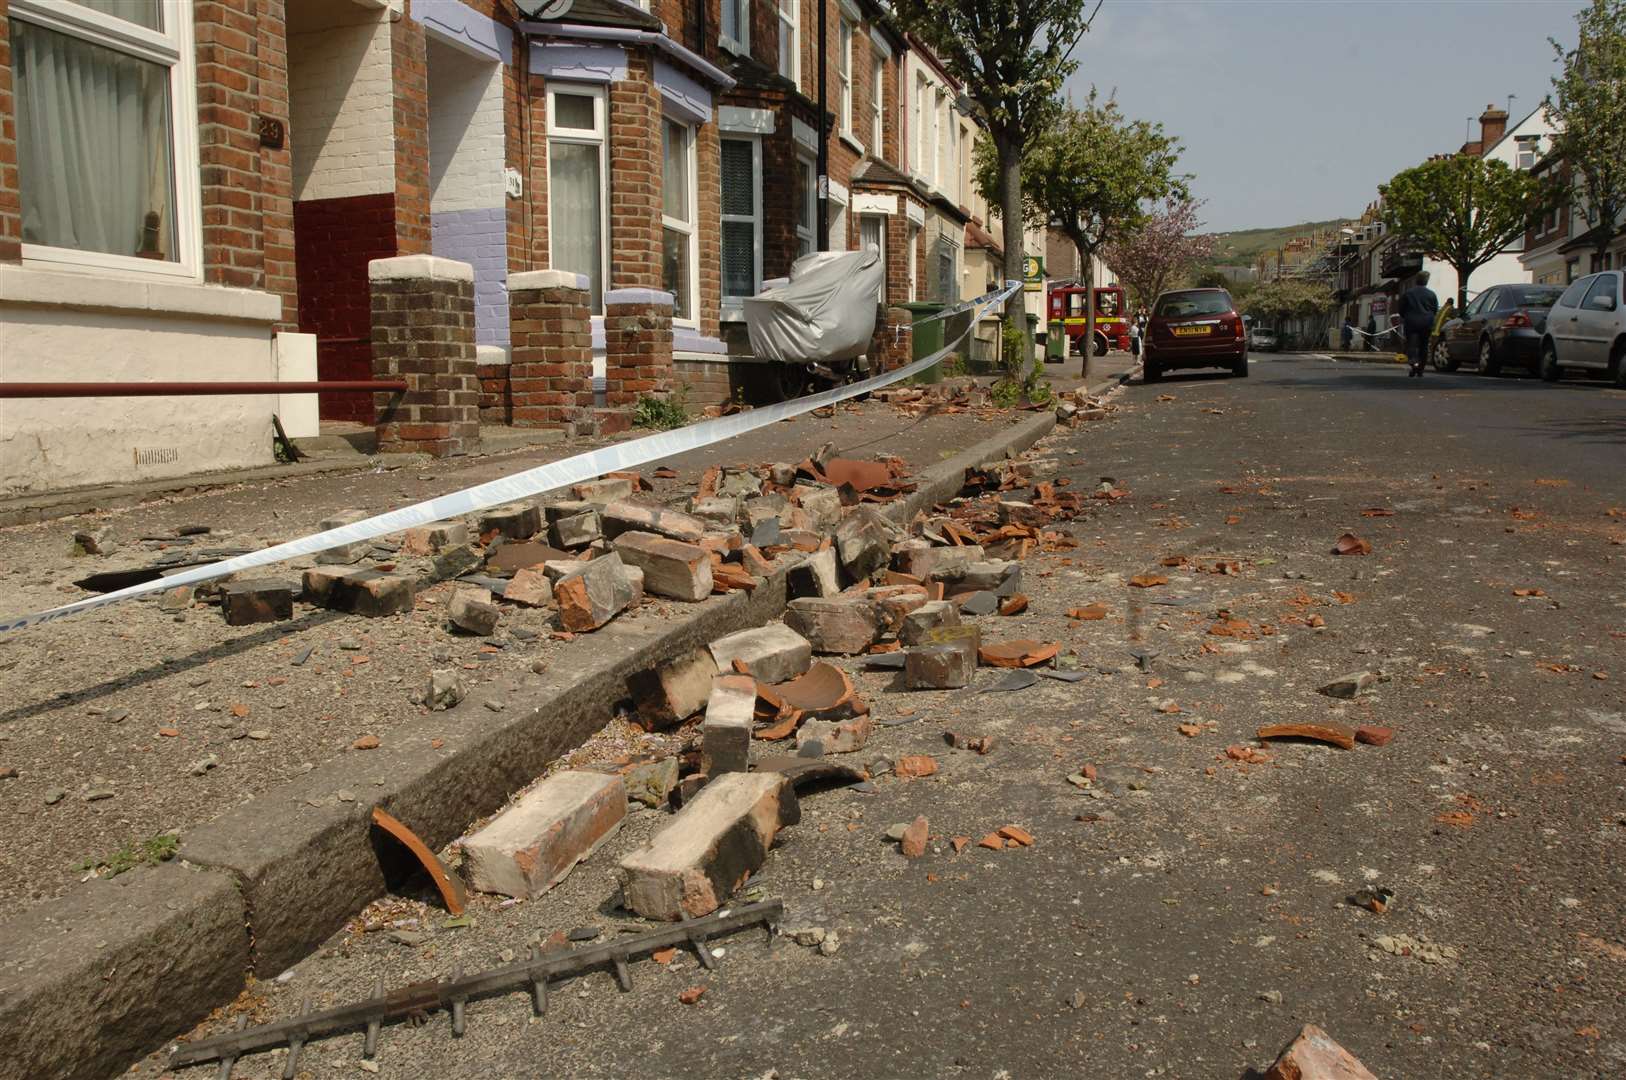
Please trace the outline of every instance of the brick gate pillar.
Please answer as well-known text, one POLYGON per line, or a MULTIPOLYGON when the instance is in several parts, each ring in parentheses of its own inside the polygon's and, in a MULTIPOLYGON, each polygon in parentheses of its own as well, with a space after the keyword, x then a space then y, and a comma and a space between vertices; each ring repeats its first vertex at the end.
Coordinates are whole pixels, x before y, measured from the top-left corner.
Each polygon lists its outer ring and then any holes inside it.
POLYGON ((513 426, 559 428, 570 434, 589 434, 593 428, 592 354, 587 276, 560 270, 516 272, 508 276, 511 353, 509 376, 513 426))
POLYGON ((628 288, 605 292, 606 404, 611 410, 629 409, 644 395, 664 395, 672 389, 673 367, 673 345, 672 322, 674 303, 672 293, 652 289, 628 288))
POLYGON ((405 379, 409 388, 404 394, 382 393, 374 395, 378 451, 382 452, 418 451, 441 457, 466 453, 478 446, 480 393, 474 339, 473 270, 469 264, 422 254, 370 261, 369 265, 373 377, 405 379))

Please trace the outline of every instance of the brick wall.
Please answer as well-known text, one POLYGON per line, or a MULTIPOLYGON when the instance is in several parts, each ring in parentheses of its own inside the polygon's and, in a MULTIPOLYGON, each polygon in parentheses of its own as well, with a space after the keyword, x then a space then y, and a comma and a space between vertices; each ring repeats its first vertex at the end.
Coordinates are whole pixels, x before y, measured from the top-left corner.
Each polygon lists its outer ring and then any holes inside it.
POLYGON ((610 278, 605 290, 628 288, 662 288, 661 259, 662 156, 659 93, 652 80, 647 54, 629 49, 626 80, 611 84, 609 97, 610 241, 610 278))
POLYGON ((374 394, 378 448, 382 452, 420 451, 439 457, 466 453, 478 446, 480 395, 473 338, 473 280, 469 267, 451 261, 420 256, 381 260, 369 266, 370 315, 374 378, 404 378, 410 387, 405 394, 374 394))
POLYGON ((260 0, 258 7, 257 46, 260 89, 259 114, 283 122, 285 135, 281 149, 259 146, 260 200, 263 264, 263 288, 281 295, 284 313, 276 329, 294 329, 297 324, 297 290, 293 225, 292 152, 286 135, 290 105, 285 10, 284 0, 260 0))
POLYGON ((644 395, 663 395, 671 389, 673 372, 672 307, 669 294, 654 290, 629 289, 605 293, 606 403, 610 409, 628 409, 644 395))
MULTIPOLYGON (((721 208, 720 185, 720 132, 716 121, 696 127, 697 189, 698 194, 696 240, 698 247, 698 329, 701 334, 714 337, 718 334, 719 322, 718 314, 721 302, 721 208)), ((772 175, 764 172, 764 184, 772 175)))
POLYGON ((20 188, 17 158, 14 89, 11 70, 11 54, 8 11, 9 0, 0 0, 0 261, 19 261, 21 257, 21 233, 20 188))
POLYGON ((750 394, 743 377, 746 364, 728 362, 724 360, 711 361, 679 360, 674 362, 673 376, 675 387, 683 393, 685 403, 692 409, 728 403, 737 399, 748 399, 750 394))
POLYGON ((428 126, 428 77, 425 35, 420 23, 404 17, 389 24, 393 91, 395 225, 398 252, 402 254, 425 253, 431 251, 428 126))
MULTIPOLYGON (((388 192, 374 195, 303 201, 294 204, 299 330, 318 335, 318 378, 326 380, 369 378, 372 370, 368 262, 395 255, 394 196, 388 192)), ((370 422, 374 410, 364 394, 333 394, 320 397, 321 416, 325 419, 370 422)))
POLYGON ((509 373, 515 426, 560 428, 577 434, 591 430, 593 399, 591 337, 587 290, 565 282, 566 278, 582 279, 555 270, 515 275, 511 297, 512 358, 509 373))

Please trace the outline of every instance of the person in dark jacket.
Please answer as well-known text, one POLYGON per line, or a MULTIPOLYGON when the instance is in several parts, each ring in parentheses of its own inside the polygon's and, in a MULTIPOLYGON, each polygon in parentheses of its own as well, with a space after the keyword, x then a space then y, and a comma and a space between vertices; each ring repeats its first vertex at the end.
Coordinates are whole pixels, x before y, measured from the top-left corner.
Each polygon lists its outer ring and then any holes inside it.
POLYGON ((1425 270, 1416 276, 1415 283, 1401 295, 1399 302, 1399 314, 1405 336, 1406 351, 1409 361, 1409 377, 1422 377, 1439 306, 1436 294, 1428 288, 1429 274, 1425 270))

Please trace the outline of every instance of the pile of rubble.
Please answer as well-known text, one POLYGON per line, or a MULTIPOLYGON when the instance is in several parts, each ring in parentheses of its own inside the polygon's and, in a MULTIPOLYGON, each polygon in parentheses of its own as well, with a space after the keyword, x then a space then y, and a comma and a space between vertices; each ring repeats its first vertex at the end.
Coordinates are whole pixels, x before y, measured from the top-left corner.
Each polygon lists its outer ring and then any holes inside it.
MULTIPOLYGON (((622 823, 629 800, 674 811, 670 821, 618 865, 623 904, 646 918, 669 920, 699 917, 716 909, 762 865, 779 829, 799 821, 798 782, 867 782, 867 773, 826 760, 863 749, 872 734, 871 710, 846 672, 825 657, 849 657, 871 669, 898 669, 897 690, 943 690, 968 686, 978 665, 1022 670, 1055 664, 1059 647, 1030 640, 986 640, 976 619, 1024 610, 1022 556, 1074 547, 1073 537, 1050 526, 1078 514, 1085 501, 1048 483, 1032 485, 1032 463, 969 473, 965 497, 901 526, 854 494, 896 489, 898 477, 866 463, 833 460, 814 467, 826 482, 842 477, 839 489, 778 482, 775 465, 764 478, 737 472, 710 475, 690 509, 704 513, 716 499, 758 500, 778 495, 792 508, 818 507, 820 490, 839 490, 846 498, 830 505, 834 526, 810 548, 767 542, 786 562, 787 607, 782 621, 737 631, 645 670, 631 680, 633 718, 648 731, 672 731, 684 740, 678 756, 627 764, 618 771, 566 770, 551 774, 481 828, 459 841, 467 882, 476 890, 523 898, 540 896, 603 843, 622 823), (794 755, 771 751, 773 744, 794 741, 794 755), (1026 485, 1034 488, 1025 501, 1006 497, 1026 485)), ((626 536, 654 537, 708 554, 713 572, 733 552, 757 545, 698 547, 671 534, 692 516, 659 510, 640 520, 646 528, 618 533, 609 550, 586 564, 621 568, 626 536)), ((773 516, 747 523, 756 539, 773 540, 801 530, 773 516)), ((600 521, 623 520, 625 511, 605 509, 600 521)), ((562 615, 566 607, 562 576, 555 585, 562 615)))

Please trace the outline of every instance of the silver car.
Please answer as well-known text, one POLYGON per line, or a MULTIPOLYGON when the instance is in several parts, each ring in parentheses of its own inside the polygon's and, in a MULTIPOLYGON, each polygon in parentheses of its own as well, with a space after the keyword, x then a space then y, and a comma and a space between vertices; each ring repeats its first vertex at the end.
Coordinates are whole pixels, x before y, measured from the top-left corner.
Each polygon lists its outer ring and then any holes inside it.
POLYGON ((1593 370, 1607 373, 1617 386, 1626 387, 1626 294, 1623 271, 1609 270, 1581 277, 1569 285, 1550 310, 1541 346, 1540 375, 1547 382, 1557 381, 1568 368, 1593 370))
POLYGON ((1279 346, 1279 340, 1276 332, 1268 328, 1254 326, 1249 330, 1248 339, 1250 349, 1261 351, 1276 351, 1279 346))

